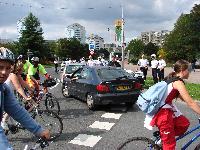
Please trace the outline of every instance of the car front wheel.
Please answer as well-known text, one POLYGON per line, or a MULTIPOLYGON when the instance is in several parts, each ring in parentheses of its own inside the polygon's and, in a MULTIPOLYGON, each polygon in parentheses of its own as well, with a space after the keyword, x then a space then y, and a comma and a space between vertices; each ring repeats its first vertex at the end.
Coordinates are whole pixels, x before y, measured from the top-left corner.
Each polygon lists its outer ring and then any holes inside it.
POLYGON ((63 86, 62 88, 62 92, 63 96, 67 98, 71 97, 70 93, 69 95, 68 87, 67 86, 63 86))
POLYGON ((95 106, 94 99, 92 95, 88 94, 87 97, 86 101, 87 105, 90 110, 94 110, 95 106))

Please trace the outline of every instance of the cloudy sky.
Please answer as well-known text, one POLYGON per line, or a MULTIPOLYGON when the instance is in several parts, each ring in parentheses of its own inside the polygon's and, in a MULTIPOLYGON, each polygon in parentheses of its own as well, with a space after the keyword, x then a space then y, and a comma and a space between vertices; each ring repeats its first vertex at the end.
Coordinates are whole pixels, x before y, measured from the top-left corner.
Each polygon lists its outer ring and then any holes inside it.
POLYGON ((125 35, 126 41, 130 41, 133 38, 139 36, 142 31, 148 31, 152 30, 156 31, 163 30, 172 30, 175 22, 179 16, 183 13, 189 13, 192 8, 195 4, 200 4, 200 0, 0 0, 0 39, 4 39, 6 38, 16 40, 18 34, 17 31, 17 21, 27 16, 30 11, 40 20, 44 33, 44 39, 57 39, 65 37, 65 28, 69 25, 74 23, 78 23, 85 27, 86 31, 86 37, 92 33, 97 34, 105 39, 105 43, 106 42, 114 41, 114 20, 121 18, 121 7, 122 5, 124 10, 125 28, 125 35), (111 28, 110 32, 108 32, 107 28, 111 28))

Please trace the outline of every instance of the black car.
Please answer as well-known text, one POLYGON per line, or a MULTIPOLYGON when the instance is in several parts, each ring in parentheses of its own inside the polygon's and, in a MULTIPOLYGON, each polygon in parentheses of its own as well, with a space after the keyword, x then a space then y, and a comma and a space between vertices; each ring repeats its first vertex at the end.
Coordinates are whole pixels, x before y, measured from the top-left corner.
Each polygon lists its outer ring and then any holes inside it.
POLYGON ((137 79, 132 76, 124 70, 120 68, 104 66, 103 68, 102 66, 96 67, 85 66, 81 68, 74 72, 70 78, 66 78, 65 85, 63 92, 65 92, 65 96, 67 97, 71 97, 72 96, 79 99, 86 101, 87 105, 88 105, 89 109, 93 109, 98 105, 115 104, 125 103, 128 105, 132 105, 136 102, 139 95, 141 89, 141 85, 137 79))

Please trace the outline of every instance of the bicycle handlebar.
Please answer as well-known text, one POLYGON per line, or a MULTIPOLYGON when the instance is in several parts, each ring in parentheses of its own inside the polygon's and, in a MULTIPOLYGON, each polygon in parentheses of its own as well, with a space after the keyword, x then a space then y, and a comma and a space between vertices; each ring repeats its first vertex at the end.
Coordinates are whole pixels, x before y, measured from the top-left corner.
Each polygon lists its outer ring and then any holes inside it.
MULTIPOLYGON (((43 148, 42 149, 49 146, 49 144, 47 140, 43 138, 39 138, 34 146, 35 147, 30 148, 30 150, 35 150, 39 148, 43 148)), ((28 150, 28 145, 26 145, 24 149, 24 150, 28 150)))

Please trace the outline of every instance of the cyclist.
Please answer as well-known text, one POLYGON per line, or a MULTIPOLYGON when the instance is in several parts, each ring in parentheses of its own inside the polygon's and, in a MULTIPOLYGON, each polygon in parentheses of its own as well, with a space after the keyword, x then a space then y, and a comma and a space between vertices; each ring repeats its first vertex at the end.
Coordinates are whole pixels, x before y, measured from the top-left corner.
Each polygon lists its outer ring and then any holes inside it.
POLYGON ((159 130, 161 138, 163 150, 175 150, 176 144, 175 136, 179 136, 185 133, 187 130, 190 124, 189 120, 184 116, 182 114, 172 102, 174 99, 178 97, 185 102, 186 102, 189 107, 197 113, 200 114, 200 109, 199 105, 195 102, 189 94, 182 79, 188 79, 189 75, 191 71, 190 67, 189 62, 188 62, 184 60, 180 60, 175 63, 174 68, 174 72, 171 73, 164 79, 167 80, 173 77, 179 77, 180 79, 169 84, 168 87, 168 92, 166 96, 163 100, 162 104, 164 104, 162 108, 158 111, 158 113, 153 116, 150 116, 146 115, 145 122, 145 127, 152 129, 153 126, 157 126, 159 130))
MULTIPOLYGON (((14 92, 15 91, 19 93, 24 99, 26 101, 28 101, 32 99, 26 95, 23 88, 21 87, 25 87, 31 92, 32 92, 35 90, 30 87, 29 86, 22 78, 21 75, 23 68, 23 63, 21 62, 17 62, 16 64, 15 62, 12 73, 10 73, 6 81, 5 82, 11 89, 14 92)), ((9 117, 9 116, 6 112, 3 116, 2 123, 1 121, 1 126, 2 126, 4 130, 9 130, 7 123, 7 121, 9 117)))
POLYGON ((50 79, 51 78, 50 76, 45 69, 43 65, 39 64, 39 59, 38 57, 34 57, 30 60, 32 61, 32 66, 31 64, 28 70, 27 80, 29 85, 32 87, 36 87, 35 88, 38 92, 39 90, 40 74, 44 75, 46 79, 50 79))
MULTIPOLYGON (((14 57, 13 53, 9 50, 7 48, 1 47, 0 50, 0 122, 2 119, 3 113, 4 111, 17 121, 24 127, 34 134, 38 136, 47 138, 48 140, 50 137, 50 135, 49 130, 46 130, 42 129, 42 127, 34 121, 34 120, 24 108, 20 106, 19 102, 17 102, 16 98, 13 93, 9 86, 4 83, 7 79, 11 71, 11 65, 15 62, 13 61, 14 57)), ((13 150, 12 146, 9 143, 4 133, 4 131, 1 126, 0 129, 0 145, 1 149, 6 150, 13 150)))
POLYGON ((17 62, 15 63, 20 62, 24 63, 23 64, 23 71, 21 75, 24 80, 26 80, 26 76, 28 73, 28 69, 31 64, 29 61, 30 60, 26 60, 26 56, 24 55, 19 55, 17 58, 17 62))

